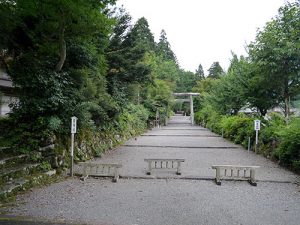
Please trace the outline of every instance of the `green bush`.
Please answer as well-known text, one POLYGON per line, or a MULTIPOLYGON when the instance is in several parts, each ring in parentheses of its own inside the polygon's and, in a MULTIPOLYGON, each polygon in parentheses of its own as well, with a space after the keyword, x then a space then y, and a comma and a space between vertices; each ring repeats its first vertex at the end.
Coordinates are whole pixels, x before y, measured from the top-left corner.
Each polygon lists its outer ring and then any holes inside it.
POLYGON ((290 123, 290 124, 283 128, 282 128, 277 132, 279 137, 280 143, 274 154, 276 158, 278 158, 282 164, 290 166, 293 170, 300 171, 300 118, 294 118, 290 123))
POLYGON ((253 123, 254 119, 246 116, 242 114, 235 116, 223 116, 220 122, 220 128, 223 130, 224 136, 232 140, 236 143, 241 144, 245 147, 247 146, 249 137, 250 137, 252 141, 254 137, 253 123))
POLYGON ((53 134, 47 128, 47 123, 45 118, 40 117, 36 118, 36 121, 30 123, 29 121, 17 121, 11 117, 9 117, 0 119, 0 129, 4 131, 1 135, 0 146, 10 147, 14 147, 18 152, 23 153, 28 153, 32 151, 38 150, 39 147, 41 147, 40 143, 46 143, 49 138, 53 134))
POLYGON ((129 104, 123 111, 119 116, 117 122, 117 128, 123 135, 130 133, 131 135, 135 135, 143 131, 147 128, 147 121, 149 117, 149 112, 141 105, 139 105, 129 104))
POLYGON ((77 145, 78 147, 75 151, 75 160, 78 161, 86 160, 95 157, 101 157, 102 154, 108 150, 121 143, 125 140, 129 138, 137 135, 143 132, 147 129, 147 120, 150 113, 141 105, 128 104, 112 123, 107 123, 98 128, 95 132, 93 127, 80 129, 80 131, 77 136, 77 145))
POLYGON ((263 128, 261 132, 260 133, 260 139, 263 144, 266 144, 274 140, 278 140, 278 132, 276 132, 286 126, 286 123, 284 117, 280 114, 276 113, 272 113, 268 116, 271 117, 267 120, 263 120, 262 122, 263 128))
POLYGON ((201 110, 195 113, 195 121, 196 123, 208 128, 218 133, 220 133, 220 130, 219 123, 221 119, 221 115, 216 112, 210 105, 208 105, 201 110))
POLYGON ((259 133, 259 137, 260 145, 259 152, 263 154, 264 156, 269 157, 273 157, 275 149, 276 149, 278 144, 279 144, 278 130, 283 129, 286 125, 285 119, 284 118, 281 114, 277 113, 271 113, 268 119, 266 120, 262 119, 262 128, 259 133))
MULTIPOLYGON (((281 164, 288 166, 294 170, 300 172, 300 118, 293 118, 287 126, 285 119, 281 114, 275 113, 269 114, 267 119, 261 118, 261 129, 259 132, 259 149, 258 153, 260 153, 267 157, 271 157, 279 160, 281 164)), ((247 149, 249 136, 251 140, 251 146, 254 146, 255 139, 254 122, 255 118, 250 117, 244 114, 240 114, 233 116, 228 115, 222 116, 214 110, 212 106, 207 105, 199 111, 195 113, 195 120, 197 124, 200 124, 219 134, 223 132, 224 137, 234 141, 234 143, 240 144, 247 149)))

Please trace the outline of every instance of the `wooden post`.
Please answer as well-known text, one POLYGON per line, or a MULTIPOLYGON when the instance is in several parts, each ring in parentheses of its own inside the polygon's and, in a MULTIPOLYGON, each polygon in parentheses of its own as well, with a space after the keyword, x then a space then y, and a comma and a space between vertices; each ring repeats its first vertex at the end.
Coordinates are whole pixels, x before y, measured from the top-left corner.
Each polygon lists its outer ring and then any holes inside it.
POLYGON ((177 173, 175 174, 180 175, 181 175, 181 162, 179 161, 177 161, 178 165, 177 169, 177 173))
POLYGON ((118 168, 116 167, 114 167, 114 175, 113 182, 117 183, 116 182, 118 181, 119 177, 118 168))
POLYGON ((255 169, 251 169, 250 172, 250 178, 249 183, 254 186, 257 186, 257 184, 255 180, 255 169))
POLYGON ((151 165, 152 161, 149 160, 148 163, 148 168, 147 175, 151 175, 151 165))
POLYGON ((217 167, 216 170, 216 183, 217 185, 221 185, 221 182, 220 177, 221 179, 220 172, 220 168, 217 167))

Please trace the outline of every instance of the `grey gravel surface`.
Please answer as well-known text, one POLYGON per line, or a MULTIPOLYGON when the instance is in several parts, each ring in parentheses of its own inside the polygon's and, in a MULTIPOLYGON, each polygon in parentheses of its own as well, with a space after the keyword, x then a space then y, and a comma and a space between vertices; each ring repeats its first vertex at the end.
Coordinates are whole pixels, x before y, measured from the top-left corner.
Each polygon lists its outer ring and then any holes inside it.
POLYGON ((263 157, 247 151, 240 146, 236 145, 201 127, 188 125, 188 117, 174 117, 169 126, 154 129, 135 139, 130 140, 120 147, 107 152, 103 157, 94 161, 106 163, 122 163, 120 174, 124 177, 117 183, 112 183, 110 179, 97 179, 89 178, 85 182, 75 178, 58 183, 42 189, 35 189, 30 193, 18 197, 16 207, 9 208, 9 215, 43 218, 53 220, 83 222, 95 224, 122 225, 214 225, 220 224, 247 225, 298 225, 300 220, 300 197, 299 176, 280 167, 276 164, 263 157), (258 187, 250 186, 246 181, 222 181, 222 186, 216 186, 212 179, 215 173, 210 167, 214 164, 230 164, 253 165, 261 166, 257 173, 258 187), (182 175, 178 176, 173 172, 155 172, 150 176, 146 175, 146 165, 144 158, 182 158, 186 160, 182 165, 182 175), (136 179, 125 179, 131 177, 136 179))
POLYGON ((117 184, 107 180, 90 178, 84 182, 77 179, 71 179, 44 189, 37 190, 18 199, 20 206, 11 212, 15 214, 54 219, 78 220, 95 223, 100 221, 120 225, 131 225, 135 224, 144 225, 172 225, 185 224, 189 225, 212 224, 253 225, 257 224, 268 225, 298 225, 300 220, 300 200, 299 187, 293 184, 286 184, 262 182, 256 187, 251 186, 246 182, 240 182, 224 181, 220 187, 211 181, 190 181, 166 179, 162 180, 120 180, 117 184))
MULTIPOLYGON (((181 117, 177 116, 172 119, 173 122, 166 127, 156 128, 146 133, 139 137, 129 140, 122 146, 116 149, 110 151, 100 159, 95 159, 96 162, 111 163, 119 163, 123 165, 120 172, 121 175, 127 177, 145 177, 147 165, 144 161, 145 158, 182 158, 186 160, 182 165, 183 172, 181 177, 208 178, 214 179, 215 171, 210 167, 214 164, 247 165, 255 165, 261 167, 257 173, 257 180, 287 182, 300 183, 300 178, 293 173, 280 167, 279 165, 263 157, 252 152, 248 152, 240 146, 218 136, 207 129, 197 126, 191 126, 187 124, 189 117, 181 117), (177 123, 179 121, 187 121, 184 125, 177 123)), ((174 173, 154 173, 152 177, 177 177, 174 173)))

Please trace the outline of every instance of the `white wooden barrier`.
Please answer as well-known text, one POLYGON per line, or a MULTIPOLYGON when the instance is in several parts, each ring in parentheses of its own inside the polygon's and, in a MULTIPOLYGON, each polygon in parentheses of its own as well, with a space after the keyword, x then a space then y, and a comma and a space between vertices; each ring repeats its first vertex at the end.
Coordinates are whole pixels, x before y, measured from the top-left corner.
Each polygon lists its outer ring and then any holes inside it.
POLYGON ((82 173, 83 179, 85 179, 89 176, 109 177, 113 177, 113 182, 117 182, 119 178, 119 168, 121 168, 123 166, 119 164, 112 164, 94 163, 78 163, 83 167, 83 171, 82 173))
POLYGON ((212 168, 215 169, 216 169, 216 178, 215 178, 217 185, 221 185, 221 178, 226 177, 228 177, 232 179, 243 180, 248 180, 251 185, 256 186, 257 186, 256 180, 255 177, 255 170, 259 168, 259 166, 249 166, 229 165, 213 165, 212 168))
POLYGON ((185 161, 184 159, 144 159, 144 161, 148 163, 148 166, 147 175, 151 175, 151 173, 153 169, 156 169, 161 170, 159 169, 166 170, 176 170, 176 174, 179 175, 181 175, 181 163, 185 161))

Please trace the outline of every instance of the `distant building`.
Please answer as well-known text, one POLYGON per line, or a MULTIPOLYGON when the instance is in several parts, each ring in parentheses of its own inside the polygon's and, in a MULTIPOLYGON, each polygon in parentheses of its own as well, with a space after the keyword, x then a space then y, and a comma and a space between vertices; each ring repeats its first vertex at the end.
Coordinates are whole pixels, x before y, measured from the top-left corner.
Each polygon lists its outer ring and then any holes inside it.
POLYGON ((10 78, 6 72, 4 65, 0 61, 0 93, 1 91, 0 98, 0 116, 4 116, 8 114, 11 110, 12 109, 8 106, 12 103, 18 100, 15 93, 14 94, 14 90, 11 78, 10 78))
MULTIPOLYGON (((258 113, 258 111, 252 108, 247 108, 245 107, 238 111, 241 113, 250 114, 248 115, 258 113)), ((278 113, 282 115, 284 115, 284 111, 283 108, 279 107, 275 107, 273 108, 268 110, 266 114, 274 112, 278 113)), ((290 115, 300 116, 300 109, 293 107, 291 107, 290 110, 290 115)))

